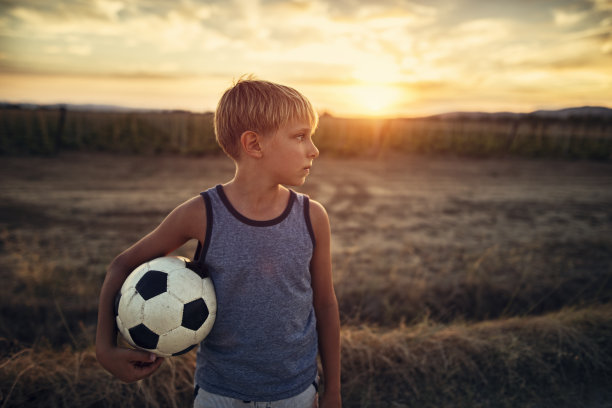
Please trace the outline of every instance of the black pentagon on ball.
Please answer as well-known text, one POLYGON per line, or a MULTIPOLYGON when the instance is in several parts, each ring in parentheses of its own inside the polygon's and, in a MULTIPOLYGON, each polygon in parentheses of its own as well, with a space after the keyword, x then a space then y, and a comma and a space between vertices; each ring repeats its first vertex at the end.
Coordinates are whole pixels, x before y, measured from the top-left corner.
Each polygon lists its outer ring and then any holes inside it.
POLYGON ((184 327, 195 331, 200 328, 207 318, 209 314, 208 309, 203 299, 201 298, 190 302, 184 305, 183 312, 183 317, 181 325, 184 327))
POLYGON ((129 329, 129 333, 132 339, 137 346, 146 349, 154 349, 157 347, 159 336, 148 328, 143 324, 139 324, 139 325, 129 329))
POLYGON ((121 297, 121 292, 118 292, 116 296, 115 295, 114 306, 114 311, 115 317, 117 317, 119 313, 119 305, 121 297))
POLYGON ((186 353, 193 349, 196 345, 195 343, 194 345, 192 345, 183 350, 172 354, 172 356, 178 356, 186 353))
POLYGON ((137 292, 142 296, 144 300, 148 300, 154 297, 167 291, 167 273, 159 271, 152 270, 147 272, 142 276, 138 282, 135 287, 137 292))

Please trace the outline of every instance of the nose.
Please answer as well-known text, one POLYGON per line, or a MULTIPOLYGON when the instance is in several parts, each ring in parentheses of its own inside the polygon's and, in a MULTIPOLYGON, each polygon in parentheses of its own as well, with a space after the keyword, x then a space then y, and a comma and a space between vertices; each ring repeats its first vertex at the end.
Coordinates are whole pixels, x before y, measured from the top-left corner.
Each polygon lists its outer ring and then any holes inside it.
POLYGON ((318 157, 319 155, 319 150, 311 139, 310 141, 311 147, 311 148, 309 151, 309 157, 313 158, 313 159, 318 157))

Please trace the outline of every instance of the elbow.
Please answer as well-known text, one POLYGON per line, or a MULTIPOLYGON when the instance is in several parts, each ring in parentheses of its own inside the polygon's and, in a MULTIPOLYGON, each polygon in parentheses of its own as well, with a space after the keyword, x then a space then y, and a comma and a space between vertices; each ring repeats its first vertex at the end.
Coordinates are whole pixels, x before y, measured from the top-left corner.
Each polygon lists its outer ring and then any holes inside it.
POLYGON ((320 300, 315 303, 315 311, 318 318, 325 316, 335 315, 339 315, 339 309, 337 300, 335 295, 320 300))
POLYGON ((107 269, 107 274, 115 274, 119 272, 120 271, 124 271, 128 269, 128 265, 127 260, 125 254, 122 253, 113 259, 109 265, 107 269))
POLYGON ((123 280, 139 265, 135 265, 133 260, 131 260, 129 255, 124 252, 115 257, 109 265, 107 269, 107 278, 116 277, 123 280))

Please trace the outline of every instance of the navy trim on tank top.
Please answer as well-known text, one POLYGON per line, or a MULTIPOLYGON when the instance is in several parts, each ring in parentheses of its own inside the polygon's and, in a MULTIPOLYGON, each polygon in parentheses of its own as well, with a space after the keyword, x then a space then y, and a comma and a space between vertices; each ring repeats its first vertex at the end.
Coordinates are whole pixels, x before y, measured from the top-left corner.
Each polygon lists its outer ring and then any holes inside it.
POLYGON ((275 218, 270 220, 253 220, 243 215, 234 208, 225 194, 222 185, 217 185, 215 188, 221 200, 230 213, 238 220, 247 225, 258 227, 269 227, 280 223, 288 216, 291 210, 293 203, 296 198, 296 194, 293 190, 289 190, 290 196, 286 207, 282 214, 275 218))
POLYGON ((308 196, 304 196, 303 208, 304 210, 304 216, 307 227, 308 232, 312 241, 313 247, 313 249, 316 245, 316 242, 310 216, 310 204, 308 196))
POLYGON ((203 245, 198 241, 197 247, 195 253, 194 260, 201 264, 205 261, 206 256, 210 243, 212 233, 213 223, 213 214, 211 200, 206 191, 200 193, 204 201, 206 210, 206 230, 205 237, 203 245))

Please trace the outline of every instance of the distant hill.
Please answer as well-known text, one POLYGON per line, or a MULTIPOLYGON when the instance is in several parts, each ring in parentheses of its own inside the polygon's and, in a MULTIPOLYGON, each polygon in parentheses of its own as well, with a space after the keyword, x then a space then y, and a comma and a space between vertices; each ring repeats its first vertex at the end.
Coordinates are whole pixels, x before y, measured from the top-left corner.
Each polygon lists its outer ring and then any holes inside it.
POLYGON ((532 117, 552 119, 565 119, 598 118, 606 120, 612 120, 612 109, 605 107, 582 106, 584 107, 575 107, 556 110, 539 110, 527 113, 501 112, 452 112, 429 116, 427 118, 435 119, 450 120, 470 119, 471 120, 496 119, 519 119, 525 117, 532 117))
POLYGON ((612 109, 605 107, 582 106, 582 107, 569 108, 557 110, 538 110, 531 113, 533 115, 543 117, 560 118, 565 119, 569 118, 588 117, 601 117, 612 118, 612 109))

